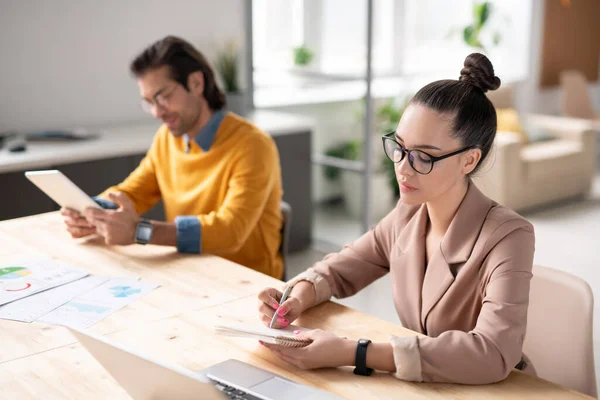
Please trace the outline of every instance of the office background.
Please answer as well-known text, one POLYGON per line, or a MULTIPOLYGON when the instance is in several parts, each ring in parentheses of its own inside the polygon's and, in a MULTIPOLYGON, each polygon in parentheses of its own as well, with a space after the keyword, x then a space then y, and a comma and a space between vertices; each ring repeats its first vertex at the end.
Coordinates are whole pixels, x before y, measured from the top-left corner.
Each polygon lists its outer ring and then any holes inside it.
MULTIPOLYGON (((82 127, 93 129, 117 128, 128 125, 153 126, 153 120, 140 109, 138 88, 126 69, 133 56, 151 42, 170 33, 188 39, 214 61, 230 40, 238 46, 241 88, 248 88, 248 35, 252 32, 253 92, 244 94, 258 109, 276 112, 291 118, 287 131, 311 136, 299 142, 308 149, 302 160, 303 169, 283 182, 292 190, 298 179, 310 204, 296 207, 309 217, 309 240, 301 241, 291 256, 290 274, 298 273, 328 251, 333 251, 365 232, 362 198, 362 158, 346 156, 339 164, 339 150, 373 137, 372 171, 365 184, 373 190, 370 220, 374 223, 395 200, 385 173, 378 173, 380 152, 378 138, 388 102, 397 109, 420 85, 438 78, 457 78, 464 56, 476 50, 461 40, 461 30, 473 21, 473 0, 373 0, 372 39, 372 75, 369 83, 365 76, 368 28, 366 0, 297 0, 141 1, 0 0, 0 130, 25 132, 82 127), (372 94, 372 128, 366 132, 364 120, 367 86, 372 94), (308 51, 301 62, 303 46, 308 51)), ((512 86, 514 108, 522 115, 534 113, 562 116, 565 88, 560 84, 559 72, 569 69, 580 70, 586 80, 586 93, 593 107, 600 116, 600 85, 598 81, 600 46, 600 2, 593 0, 527 0, 495 1, 488 28, 492 37, 497 30, 503 39, 486 49, 505 86, 512 86)), ((536 263, 573 273, 589 282, 597 298, 600 294, 600 275, 595 247, 600 233, 600 181, 594 164, 590 192, 557 201, 543 202, 521 211, 535 226, 537 238, 536 263)), ((343 302, 397 323, 385 278, 356 297, 343 302)), ((22 194, 13 176, 4 187, 0 207, 8 207, 22 194)), ((127 175, 142 154, 110 166, 115 176, 127 175)), ((0 165, 15 156, 3 148, 0 152, 0 165)), ((596 333, 596 365, 600 367, 600 341, 596 333)), ((596 305, 596 332, 600 332, 600 314, 596 305)))

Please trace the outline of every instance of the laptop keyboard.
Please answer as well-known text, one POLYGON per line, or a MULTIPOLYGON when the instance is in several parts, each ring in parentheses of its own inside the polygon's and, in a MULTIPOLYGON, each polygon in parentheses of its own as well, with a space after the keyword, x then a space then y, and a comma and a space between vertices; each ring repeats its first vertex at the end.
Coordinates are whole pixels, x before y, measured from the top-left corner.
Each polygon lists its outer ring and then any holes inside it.
POLYGON ((260 400, 260 399, 245 392, 236 388, 227 385, 214 379, 210 378, 211 383, 229 399, 242 400, 260 400))

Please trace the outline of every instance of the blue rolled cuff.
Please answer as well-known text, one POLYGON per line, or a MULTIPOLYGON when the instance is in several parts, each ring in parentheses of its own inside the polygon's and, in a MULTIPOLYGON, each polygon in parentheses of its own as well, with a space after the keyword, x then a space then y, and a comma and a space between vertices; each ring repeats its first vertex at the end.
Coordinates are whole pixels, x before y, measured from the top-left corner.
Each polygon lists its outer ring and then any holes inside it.
POLYGON ((201 253, 201 225, 199 219, 195 216, 177 216, 175 220, 177 236, 177 251, 183 253, 201 253))
POLYGON ((107 209, 115 210, 119 208, 117 204, 109 200, 104 199, 97 196, 96 196, 92 198, 96 203, 102 207, 102 208, 107 209))

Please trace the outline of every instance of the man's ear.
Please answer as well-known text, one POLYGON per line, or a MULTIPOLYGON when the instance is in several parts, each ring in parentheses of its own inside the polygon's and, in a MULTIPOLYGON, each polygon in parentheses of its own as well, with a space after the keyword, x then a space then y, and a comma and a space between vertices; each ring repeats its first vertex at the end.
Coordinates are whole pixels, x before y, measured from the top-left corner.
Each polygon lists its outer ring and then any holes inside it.
POLYGON ((191 73, 188 77, 188 90, 192 93, 198 96, 202 96, 204 91, 204 77, 201 71, 196 71, 191 73))

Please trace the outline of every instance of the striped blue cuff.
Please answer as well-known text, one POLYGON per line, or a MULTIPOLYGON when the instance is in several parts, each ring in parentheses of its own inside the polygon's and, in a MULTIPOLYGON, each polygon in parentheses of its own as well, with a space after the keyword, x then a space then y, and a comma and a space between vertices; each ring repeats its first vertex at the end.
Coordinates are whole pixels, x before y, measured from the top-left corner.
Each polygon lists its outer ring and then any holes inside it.
POLYGON ((195 216, 177 216, 175 220, 177 235, 177 251, 183 253, 201 253, 201 225, 199 219, 195 216))
POLYGON ((96 203, 102 207, 102 208, 107 209, 115 210, 119 208, 117 204, 109 200, 104 199, 97 196, 96 196, 92 198, 96 203))

